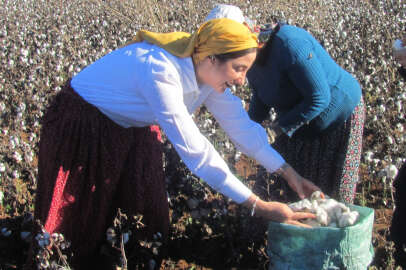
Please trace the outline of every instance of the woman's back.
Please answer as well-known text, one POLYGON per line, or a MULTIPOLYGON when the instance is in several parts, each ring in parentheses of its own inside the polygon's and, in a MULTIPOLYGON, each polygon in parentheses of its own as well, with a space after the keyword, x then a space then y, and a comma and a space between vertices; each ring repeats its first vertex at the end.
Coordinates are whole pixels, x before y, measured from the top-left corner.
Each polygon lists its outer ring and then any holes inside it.
MULTIPOLYGON (((330 106, 334 106, 335 111, 326 116, 328 122, 335 121, 336 118, 347 118, 355 106, 359 103, 361 95, 361 89, 356 79, 337 64, 334 60, 315 38, 305 30, 294 26, 283 25, 273 39, 265 65, 255 64, 247 75, 249 82, 258 98, 269 107, 275 108, 282 118, 280 124, 287 126, 296 126, 300 123, 310 121, 330 106)), ((254 108, 251 114, 255 116, 254 108)))

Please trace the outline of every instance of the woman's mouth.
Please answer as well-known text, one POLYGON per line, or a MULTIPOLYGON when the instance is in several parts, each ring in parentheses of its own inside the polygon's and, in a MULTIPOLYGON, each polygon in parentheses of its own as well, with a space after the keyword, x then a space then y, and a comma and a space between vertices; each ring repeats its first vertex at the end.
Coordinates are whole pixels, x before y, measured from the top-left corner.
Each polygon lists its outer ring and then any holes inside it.
POLYGON ((222 92, 223 92, 228 88, 232 88, 234 85, 228 82, 225 82, 221 85, 220 90, 222 92))

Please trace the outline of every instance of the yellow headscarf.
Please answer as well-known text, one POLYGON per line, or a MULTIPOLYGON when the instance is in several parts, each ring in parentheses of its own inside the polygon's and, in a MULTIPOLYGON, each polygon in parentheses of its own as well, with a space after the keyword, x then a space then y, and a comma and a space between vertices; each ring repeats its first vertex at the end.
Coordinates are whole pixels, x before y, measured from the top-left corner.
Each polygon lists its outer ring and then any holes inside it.
POLYGON ((162 48, 174 55, 180 57, 188 57, 193 56, 194 61, 198 63, 206 57, 212 55, 228 53, 258 47, 257 36, 250 31, 245 25, 230 19, 224 18, 210 20, 201 25, 197 31, 193 34, 183 32, 161 33, 156 33, 144 30, 138 31, 133 42, 140 42, 145 40, 162 48))

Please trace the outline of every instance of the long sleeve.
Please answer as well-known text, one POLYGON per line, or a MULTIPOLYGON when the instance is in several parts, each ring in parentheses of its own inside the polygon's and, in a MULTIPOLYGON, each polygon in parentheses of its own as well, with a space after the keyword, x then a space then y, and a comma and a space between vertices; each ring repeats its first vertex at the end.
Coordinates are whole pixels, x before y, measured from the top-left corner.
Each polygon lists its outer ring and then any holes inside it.
POLYGON ((271 173, 281 167, 285 162, 278 152, 276 151, 269 145, 266 133, 262 126, 251 120, 243 107, 240 99, 232 94, 228 88, 224 93, 221 94, 214 91, 209 95, 205 102, 205 104, 209 111, 214 115, 216 119, 231 139, 238 149, 247 155, 255 159, 271 173))
POLYGON ((284 114, 279 120, 279 124, 283 131, 290 137, 297 129, 317 116, 324 110, 327 108, 330 102, 330 87, 327 80, 327 76, 324 71, 313 49, 313 45, 309 42, 305 40, 291 39, 288 45, 290 49, 291 56, 294 60, 292 65, 287 69, 289 78, 300 92, 303 98, 300 102, 289 111, 284 114))
POLYGON ((247 187, 232 174, 225 162, 207 139, 201 134, 183 102, 182 86, 178 71, 174 67, 167 64, 163 65, 152 63, 145 74, 143 91, 142 93, 152 110, 156 120, 166 134, 169 139, 184 162, 191 171, 204 180, 213 188, 217 191, 229 197, 238 203, 244 202, 253 193, 247 187))

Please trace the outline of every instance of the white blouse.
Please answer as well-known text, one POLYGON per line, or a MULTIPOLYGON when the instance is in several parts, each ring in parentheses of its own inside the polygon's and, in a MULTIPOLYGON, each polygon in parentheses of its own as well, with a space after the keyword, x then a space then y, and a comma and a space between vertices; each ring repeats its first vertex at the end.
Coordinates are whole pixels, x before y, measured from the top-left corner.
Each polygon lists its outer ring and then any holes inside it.
POLYGON ((112 120, 123 127, 139 127, 154 124, 159 124, 188 168, 195 174, 205 180, 211 187, 239 203, 244 202, 252 193, 248 188, 232 174, 226 163, 208 140, 200 132, 193 120, 191 114, 203 103, 213 115, 240 151, 255 159, 270 172, 277 170, 285 161, 268 143, 266 132, 260 125, 250 120, 239 98, 233 95, 228 88, 222 95, 206 85, 199 86, 196 79, 192 58, 181 58, 174 56, 158 46, 144 42, 132 44, 109 53, 84 69, 72 79, 71 85, 79 95, 92 104, 112 120))

